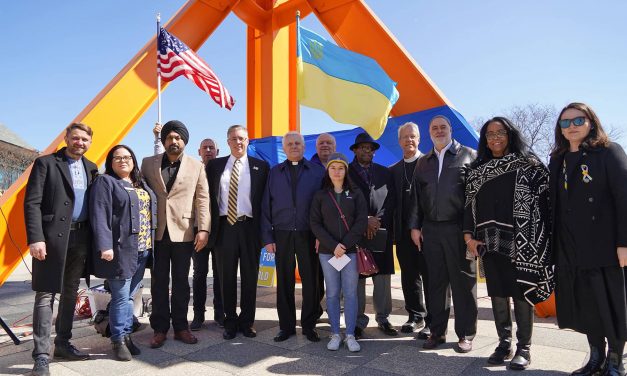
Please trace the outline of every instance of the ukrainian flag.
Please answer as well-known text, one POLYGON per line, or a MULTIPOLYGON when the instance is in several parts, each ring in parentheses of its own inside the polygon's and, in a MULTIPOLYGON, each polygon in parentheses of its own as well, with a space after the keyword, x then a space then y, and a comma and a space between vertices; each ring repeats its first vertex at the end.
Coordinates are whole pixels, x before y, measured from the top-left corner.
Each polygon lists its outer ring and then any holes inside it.
POLYGON ((326 112, 337 122, 358 125, 368 132, 374 139, 378 139, 384 131, 390 111, 399 97, 396 85, 374 59, 339 47, 311 31, 301 27, 298 21, 298 44, 297 48, 298 66, 298 98, 302 105, 319 109, 326 112))

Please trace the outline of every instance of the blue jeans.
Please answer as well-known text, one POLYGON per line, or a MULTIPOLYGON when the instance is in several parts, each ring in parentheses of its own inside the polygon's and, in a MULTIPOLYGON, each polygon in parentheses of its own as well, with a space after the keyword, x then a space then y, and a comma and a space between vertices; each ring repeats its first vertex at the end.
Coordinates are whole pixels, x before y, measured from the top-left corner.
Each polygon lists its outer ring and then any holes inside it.
POLYGON ((354 335, 355 325, 356 325, 358 304, 357 297, 357 290, 359 278, 358 268, 355 253, 346 254, 351 260, 341 271, 337 271, 328 261, 335 255, 329 254, 318 254, 323 271, 326 288, 326 293, 327 311, 331 327, 332 334, 340 334, 340 290, 343 295, 344 303, 344 313, 347 335, 354 335))
POLYGON ((109 324, 111 332, 111 342, 121 342, 125 335, 132 333, 134 306, 133 298, 143 278, 147 259, 149 255, 149 251, 138 252, 138 262, 137 269, 132 278, 122 279, 107 279, 111 292, 111 301, 109 305, 109 324))

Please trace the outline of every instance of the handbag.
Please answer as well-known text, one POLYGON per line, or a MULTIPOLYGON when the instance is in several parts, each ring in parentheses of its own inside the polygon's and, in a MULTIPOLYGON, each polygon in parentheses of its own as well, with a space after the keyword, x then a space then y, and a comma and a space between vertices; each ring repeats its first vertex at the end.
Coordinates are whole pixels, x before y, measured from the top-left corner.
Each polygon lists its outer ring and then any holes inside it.
MULTIPOLYGON (((366 276, 370 276, 379 272, 379 269, 377 265, 371 252, 367 249, 356 244, 357 254, 357 259, 358 271, 360 275, 366 276)), ((329 195, 334 203, 340 214, 340 216, 347 230, 347 231, 351 231, 346 221, 345 216, 342 211, 333 194, 329 191, 329 195)))

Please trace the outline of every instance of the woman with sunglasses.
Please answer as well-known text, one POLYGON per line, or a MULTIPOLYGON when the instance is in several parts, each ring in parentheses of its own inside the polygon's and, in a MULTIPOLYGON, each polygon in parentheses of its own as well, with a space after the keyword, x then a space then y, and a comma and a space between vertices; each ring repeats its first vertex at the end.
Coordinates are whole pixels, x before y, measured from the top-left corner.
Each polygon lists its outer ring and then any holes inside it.
POLYGON ((353 186, 348 175, 348 160, 342 153, 332 153, 327 163, 327 171, 323 179, 323 189, 317 192, 314 196, 310 210, 310 220, 311 230, 319 241, 318 252, 326 287, 327 310, 331 327, 332 335, 327 347, 328 350, 334 351, 338 350, 342 342, 340 334, 340 292, 343 296, 346 331, 346 337, 344 341, 350 352, 360 351, 360 346, 355 337, 354 333, 356 325, 358 306, 357 295, 359 276, 356 253, 356 245, 366 231, 368 219, 367 210, 367 204, 361 191, 353 186), (329 261, 346 260, 347 256, 349 261, 338 271, 329 261))
POLYGON ((552 211, 554 220, 552 241, 556 258, 556 306, 559 328, 570 328, 586 335, 590 346, 590 355, 587 364, 570 375, 624 375, 622 356, 627 333, 627 316, 624 269, 627 263, 627 157, 620 145, 610 142, 596 114, 588 105, 581 103, 571 103, 561 111, 555 129, 555 143, 549 164, 552 211), (605 350, 607 339, 608 345, 607 356, 605 350))
POLYGON ((518 128, 508 118, 496 117, 487 121, 481 128, 477 156, 470 166, 466 184, 466 202, 464 214, 464 236, 469 257, 481 257, 485 272, 488 294, 491 298, 495 323, 500 343, 488 359, 489 364, 501 364, 512 357, 512 320, 509 301, 513 300, 517 329, 516 333, 517 341, 516 352, 509 364, 510 369, 525 370, 531 362, 530 349, 533 325, 534 304, 545 300, 551 295, 553 284, 552 261, 550 253, 550 240, 547 235, 549 229, 548 170, 530 150, 518 128))
POLYGON ((104 174, 95 179, 90 191, 90 222, 93 230, 94 246, 94 275, 107 281, 111 294, 111 301, 109 305, 109 322, 113 352, 116 359, 122 361, 130 361, 133 355, 140 355, 140 350, 134 344, 130 336, 133 324, 133 298, 143 278, 147 261, 154 243, 154 230, 156 226, 156 199, 154 193, 143 180, 133 151, 125 145, 117 145, 110 150, 106 158, 104 174))

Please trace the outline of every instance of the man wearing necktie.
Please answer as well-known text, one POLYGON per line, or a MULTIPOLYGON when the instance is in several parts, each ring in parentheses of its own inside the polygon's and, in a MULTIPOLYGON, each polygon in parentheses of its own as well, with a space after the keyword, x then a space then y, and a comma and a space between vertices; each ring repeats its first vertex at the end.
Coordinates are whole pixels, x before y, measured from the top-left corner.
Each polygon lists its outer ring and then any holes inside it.
POLYGON ((232 125, 227 132, 227 142, 231 152, 230 156, 214 159, 207 164, 207 174, 211 201, 212 225, 209 247, 215 249, 225 315, 223 339, 234 339, 238 330, 246 337, 256 337, 256 332, 253 326, 255 317, 257 280, 259 267, 259 259, 262 246, 259 236, 260 228, 260 214, 261 202, 269 169, 267 162, 248 156, 247 149, 249 142, 247 129, 240 125, 232 125), (237 314, 237 277, 238 265, 240 270, 241 282, 240 315, 237 314))

